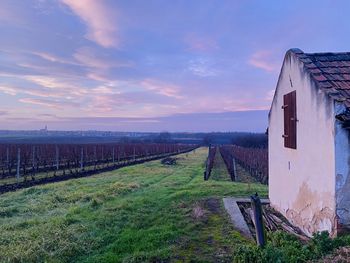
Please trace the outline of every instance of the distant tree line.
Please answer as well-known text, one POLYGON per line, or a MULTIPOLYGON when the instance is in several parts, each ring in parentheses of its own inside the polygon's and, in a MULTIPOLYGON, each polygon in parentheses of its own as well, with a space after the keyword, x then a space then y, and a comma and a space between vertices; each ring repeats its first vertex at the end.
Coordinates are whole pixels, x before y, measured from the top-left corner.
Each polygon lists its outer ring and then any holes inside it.
POLYGON ((205 145, 218 144, 231 144, 248 148, 267 148, 268 146, 268 137, 266 134, 262 133, 235 132, 234 132, 232 133, 208 133, 203 136, 203 144, 205 145))
POLYGON ((74 144, 105 143, 177 143, 209 145, 212 144, 217 145, 232 144, 244 147, 255 148, 267 148, 267 135, 263 133, 235 132, 223 132, 201 133, 180 132, 172 133, 165 131, 158 133, 150 133, 152 132, 143 133, 139 132, 121 133, 117 137, 115 132, 110 136, 98 136, 69 134, 47 135, 33 136, 35 135, 17 136, 16 132, 13 136, 0 136, 0 143, 43 144, 51 143, 58 144, 65 144, 70 143, 74 144))
POLYGON ((268 137, 266 134, 262 133, 244 133, 246 134, 240 133, 242 134, 237 134, 236 136, 232 137, 231 143, 234 145, 250 148, 267 148, 268 146, 268 137))

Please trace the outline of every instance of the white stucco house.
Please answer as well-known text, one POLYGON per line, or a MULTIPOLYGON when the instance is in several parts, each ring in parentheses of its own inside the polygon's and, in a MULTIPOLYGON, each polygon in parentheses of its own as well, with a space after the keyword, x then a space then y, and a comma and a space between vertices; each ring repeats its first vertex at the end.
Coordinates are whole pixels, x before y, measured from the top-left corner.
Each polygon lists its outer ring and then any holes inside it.
POLYGON ((350 116, 350 53, 305 53, 298 49, 291 49, 286 53, 269 114, 269 126, 268 130, 269 144, 269 197, 272 206, 286 216, 289 221, 298 226, 309 236, 318 231, 327 230, 334 236, 350 229, 350 142, 349 138, 350 116))

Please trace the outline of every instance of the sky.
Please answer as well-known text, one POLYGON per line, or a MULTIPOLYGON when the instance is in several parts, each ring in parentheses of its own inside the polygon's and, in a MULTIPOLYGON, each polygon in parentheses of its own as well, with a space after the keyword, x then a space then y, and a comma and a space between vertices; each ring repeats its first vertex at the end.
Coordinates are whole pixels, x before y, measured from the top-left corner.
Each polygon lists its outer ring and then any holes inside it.
POLYGON ((39 129, 47 125, 51 130, 173 131, 241 131, 264 132, 267 126, 267 116, 285 52, 291 48, 299 48, 306 52, 350 51, 350 1, 324 0, 313 1, 205 0, 142 1, 138 0, 0 0, 0 129, 39 129))

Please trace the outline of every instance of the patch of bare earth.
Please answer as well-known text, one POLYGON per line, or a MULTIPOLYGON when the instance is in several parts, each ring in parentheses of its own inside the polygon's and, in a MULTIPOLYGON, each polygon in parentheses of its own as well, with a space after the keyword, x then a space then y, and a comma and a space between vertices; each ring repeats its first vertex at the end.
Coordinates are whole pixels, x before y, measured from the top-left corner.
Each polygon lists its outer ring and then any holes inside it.
POLYGON ((217 214, 216 215, 220 214, 220 210, 221 206, 220 205, 220 201, 217 199, 210 198, 210 199, 205 200, 195 203, 192 210, 192 218, 197 221, 201 221, 203 223, 207 224, 208 222, 207 223, 208 216, 217 214))
POLYGON ((205 211, 203 207, 202 207, 198 204, 197 203, 193 209, 192 213, 192 217, 197 220, 201 218, 205 215, 205 211))

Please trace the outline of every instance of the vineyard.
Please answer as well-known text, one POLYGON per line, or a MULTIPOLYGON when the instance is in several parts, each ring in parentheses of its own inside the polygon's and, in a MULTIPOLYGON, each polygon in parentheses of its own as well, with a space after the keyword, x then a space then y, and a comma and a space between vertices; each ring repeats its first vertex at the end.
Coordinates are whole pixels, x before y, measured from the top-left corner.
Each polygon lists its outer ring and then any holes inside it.
POLYGON ((215 155, 216 153, 216 147, 211 147, 210 145, 208 155, 206 162, 206 167, 204 173, 204 180, 208 180, 211 174, 211 171, 213 167, 215 155))
POLYGON ((228 173, 232 181, 237 181, 237 167, 238 165, 250 174, 254 178, 258 181, 264 184, 268 184, 268 154, 267 149, 255 148, 247 148, 239 146, 233 145, 226 145, 222 146, 218 146, 216 151, 216 147, 210 147, 208 156, 206 164, 205 179, 208 180, 212 169, 215 156, 219 151, 224 161, 227 168, 228 173))
POLYGON ((49 144, 34 145, 26 144, 0 144, 0 193, 10 191, 16 189, 33 185, 64 180, 71 178, 85 176, 118 168, 129 165, 142 163, 148 161, 166 157, 170 155, 182 153, 190 151, 197 147, 195 145, 175 144, 85 144, 81 145, 73 144, 63 144, 59 145, 49 144))

